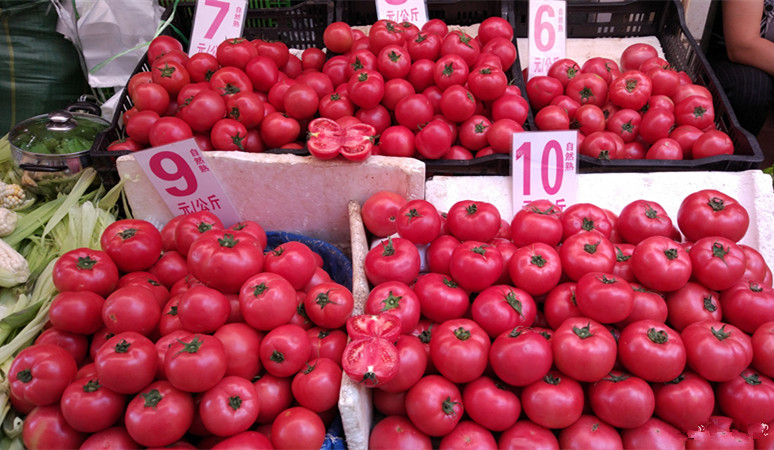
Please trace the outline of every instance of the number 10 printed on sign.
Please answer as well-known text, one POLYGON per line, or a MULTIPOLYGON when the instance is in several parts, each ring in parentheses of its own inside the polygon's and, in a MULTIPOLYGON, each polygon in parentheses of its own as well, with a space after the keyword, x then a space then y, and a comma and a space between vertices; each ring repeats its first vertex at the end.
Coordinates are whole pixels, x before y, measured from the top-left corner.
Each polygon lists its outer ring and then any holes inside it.
POLYGON ((574 203, 577 191, 577 131, 542 131, 514 133, 511 156, 513 212, 519 211, 526 204, 537 199, 547 199, 563 209, 574 203))

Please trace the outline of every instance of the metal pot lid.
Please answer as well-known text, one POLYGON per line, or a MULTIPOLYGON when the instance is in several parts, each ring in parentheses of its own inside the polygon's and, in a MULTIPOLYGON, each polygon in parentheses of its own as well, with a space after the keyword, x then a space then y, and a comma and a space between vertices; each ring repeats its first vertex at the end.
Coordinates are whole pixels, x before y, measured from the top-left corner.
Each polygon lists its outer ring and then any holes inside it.
POLYGON ((67 155, 85 152, 89 150, 98 134, 109 126, 108 122, 98 116, 62 110, 58 110, 47 114, 36 116, 21 122, 10 132, 9 139, 11 144, 20 150, 36 154, 53 155, 67 155))

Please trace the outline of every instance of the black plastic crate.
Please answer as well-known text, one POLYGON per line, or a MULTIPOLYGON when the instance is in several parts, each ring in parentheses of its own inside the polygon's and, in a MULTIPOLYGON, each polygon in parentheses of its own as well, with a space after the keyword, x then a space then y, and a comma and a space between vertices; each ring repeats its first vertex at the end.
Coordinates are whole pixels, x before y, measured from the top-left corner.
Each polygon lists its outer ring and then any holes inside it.
MULTIPOLYGON (((302 2, 286 0, 250 0, 243 36, 251 40, 256 39, 281 40, 291 48, 323 47, 322 37, 325 27, 333 21, 334 11, 332 0, 307 0, 302 2), (284 3, 292 6, 283 7, 284 3)), ((107 146, 114 140, 125 137, 121 120, 122 113, 134 106, 125 88, 118 102, 110 127, 98 135, 90 153, 92 164, 99 175, 103 184, 108 188, 115 186, 120 180, 116 167, 116 158, 131 153, 127 151, 108 151, 107 146)), ((166 21, 171 18, 169 26, 165 28, 163 33, 177 38, 186 43, 190 35, 195 8, 195 1, 180 0, 176 5, 174 0, 161 0, 160 4, 167 6, 161 21, 166 21)), ((151 69, 144 55, 133 71, 132 75, 151 69)))
MULTIPOLYGON (((669 160, 600 160, 579 154, 579 172, 712 171, 741 171, 759 168, 764 158, 762 150, 754 137, 740 126, 727 98, 701 49, 687 28, 682 4, 677 0, 661 0, 605 2, 568 0, 566 13, 568 38, 612 38, 654 36, 658 38, 666 59, 678 70, 686 72, 696 84, 707 87, 713 96, 717 128, 727 133, 734 142, 735 151, 734 155, 724 155, 692 160, 673 161, 669 160)), ((525 38, 528 32, 528 1, 514 1, 515 30, 518 37, 525 38)))
MULTIPOLYGON (((245 18, 245 24, 242 36, 250 40, 259 39, 281 41, 291 48, 303 49, 313 47, 323 48, 323 33, 328 24, 332 22, 334 17, 333 0, 308 0, 302 1, 280 0, 249 0, 245 18)), ((196 2, 192 0, 182 0, 177 3, 173 24, 180 34, 186 38, 190 36, 195 12, 196 2)), ((160 0, 160 4, 168 8, 174 8, 175 0, 160 0)))
MULTIPOLYGON (((464 1, 456 0, 426 0, 429 19, 440 19, 450 25, 468 26, 482 22, 485 18, 497 16, 505 17, 511 9, 511 1, 489 0, 464 1)), ((377 14, 374 0, 336 0, 336 20, 345 22, 352 26, 370 25, 377 21, 377 14)))

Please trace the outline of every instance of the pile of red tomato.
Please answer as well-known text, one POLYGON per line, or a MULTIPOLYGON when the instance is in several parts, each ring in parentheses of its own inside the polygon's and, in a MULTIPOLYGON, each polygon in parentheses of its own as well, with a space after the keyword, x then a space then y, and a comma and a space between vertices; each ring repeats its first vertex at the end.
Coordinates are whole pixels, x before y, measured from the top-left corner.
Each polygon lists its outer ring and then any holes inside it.
POLYGON ((309 131, 308 151, 325 160, 341 154, 350 159, 363 160, 373 153, 391 156, 416 156, 427 159, 466 159, 489 154, 510 152, 510 134, 522 130, 530 108, 517 86, 509 83, 509 72, 517 57, 512 28, 505 18, 493 17, 482 21, 475 37, 460 30, 452 30, 440 19, 429 20, 421 29, 412 24, 381 20, 371 26, 367 35, 341 21, 328 25, 323 36, 327 53, 318 48, 307 48, 298 58, 284 43, 236 38, 220 43, 216 56, 203 52, 188 57, 179 41, 169 36, 159 36, 150 43, 147 55, 150 70, 134 74, 126 87, 133 106, 123 114, 126 137, 109 145, 111 150, 136 150, 194 137, 203 150, 239 150, 258 153, 270 148, 303 149, 309 131), (347 129, 347 141, 309 126, 317 117, 347 129))
POLYGON ((706 87, 695 84, 685 72, 675 70, 651 44, 637 43, 626 47, 620 56, 620 65, 610 58, 592 57, 580 65, 571 58, 558 59, 550 68, 547 75, 533 77, 527 83, 527 89, 537 128, 541 130, 578 130, 579 153, 595 158, 608 159, 653 159, 672 160, 695 159, 718 155, 734 154, 734 143, 726 133, 716 128, 716 117, 712 94, 706 87))
POLYGON ((300 241, 287 241, 266 252, 267 236, 260 224, 248 220, 226 228, 212 212, 200 212, 174 218, 160 231, 143 220, 127 219, 115 221, 102 233, 100 250, 81 248, 66 253, 54 263, 53 282, 58 292, 50 307, 46 331, 14 358, 8 371, 12 407, 24 416, 23 438, 26 448, 137 448, 141 447, 210 448, 321 448, 327 428, 336 415, 342 374, 341 357, 347 338, 344 327, 353 310, 352 293, 322 269, 322 257, 300 241))
POLYGON ((364 306, 373 323, 370 333, 356 339, 365 348, 354 361, 343 360, 344 371, 354 380, 373 388, 373 405, 385 418, 374 423, 369 448, 651 448, 716 448, 737 443, 743 448, 771 448, 773 440, 768 429, 774 421, 774 304, 771 271, 757 249, 738 243, 750 226, 746 208, 717 190, 701 190, 684 197, 674 221, 657 202, 638 199, 616 212, 588 203, 579 203, 562 210, 544 199, 528 204, 507 221, 491 203, 467 200, 456 203, 442 214, 428 200, 408 200, 392 192, 378 192, 362 205, 363 222, 377 240, 365 258, 365 271, 373 288, 364 306), (393 339, 396 315, 401 334, 393 339))

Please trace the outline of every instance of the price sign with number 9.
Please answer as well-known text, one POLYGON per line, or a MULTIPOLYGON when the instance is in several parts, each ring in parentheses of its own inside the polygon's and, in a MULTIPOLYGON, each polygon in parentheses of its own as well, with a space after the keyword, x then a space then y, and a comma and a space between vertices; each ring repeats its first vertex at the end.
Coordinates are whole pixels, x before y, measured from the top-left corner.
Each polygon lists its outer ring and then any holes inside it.
POLYGON ((165 188, 168 193, 178 197, 192 195, 198 188, 196 176, 188 163, 183 157, 176 153, 168 151, 160 151, 151 156, 149 160, 149 168, 155 176, 164 181, 175 182, 182 179, 185 183, 183 188, 173 186, 165 188))

